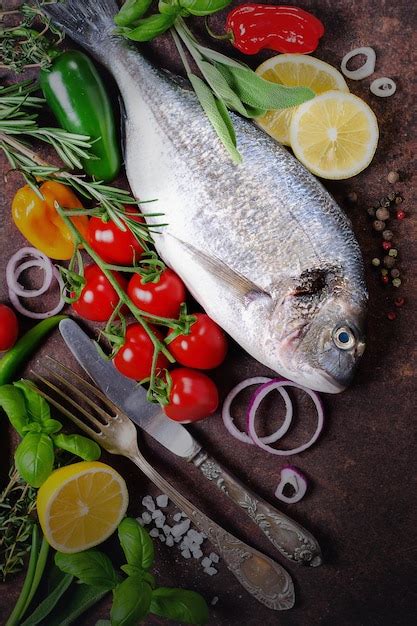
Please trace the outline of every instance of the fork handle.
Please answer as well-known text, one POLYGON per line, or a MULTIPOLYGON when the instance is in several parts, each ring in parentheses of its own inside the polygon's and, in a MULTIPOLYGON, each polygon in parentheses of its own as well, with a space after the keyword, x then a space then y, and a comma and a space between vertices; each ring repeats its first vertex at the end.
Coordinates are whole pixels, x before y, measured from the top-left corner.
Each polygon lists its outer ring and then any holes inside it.
POLYGON ((322 563, 321 551, 318 543, 311 533, 296 522, 267 503, 248 488, 238 479, 205 452, 201 450, 192 460, 193 464, 198 467, 204 476, 211 481, 226 495, 244 510, 249 517, 253 520, 282 555, 293 562, 314 567, 322 563))
POLYGON ((235 537, 209 518, 192 504, 163 478, 144 458, 138 455, 128 456, 154 484, 174 502, 207 537, 226 563, 228 568, 244 588, 261 603, 274 610, 285 610, 293 607, 295 600, 294 586, 291 577, 283 567, 258 551, 235 537))

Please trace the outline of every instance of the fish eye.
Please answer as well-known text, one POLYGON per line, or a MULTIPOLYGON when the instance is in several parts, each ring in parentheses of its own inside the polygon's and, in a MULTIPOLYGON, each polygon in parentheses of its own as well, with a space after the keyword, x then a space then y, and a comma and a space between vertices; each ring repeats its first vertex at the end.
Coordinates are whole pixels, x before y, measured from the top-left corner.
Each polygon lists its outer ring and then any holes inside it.
POLYGON ((348 350, 354 347, 356 340, 355 336, 351 329, 345 326, 343 326, 336 329, 333 334, 333 340, 336 347, 342 350, 348 350))

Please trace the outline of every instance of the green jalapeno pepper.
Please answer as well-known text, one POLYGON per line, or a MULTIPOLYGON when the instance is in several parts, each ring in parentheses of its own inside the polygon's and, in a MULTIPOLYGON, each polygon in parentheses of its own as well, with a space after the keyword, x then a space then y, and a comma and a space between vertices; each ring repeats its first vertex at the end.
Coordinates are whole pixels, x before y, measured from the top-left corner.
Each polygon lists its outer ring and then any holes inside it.
POLYGON ((54 59, 51 66, 40 71, 40 84, 45 98, 61 127, 70 132, 78 134, 88 135, 93 143, 90 150, 94 158, 82 160, 84 171, 95 179, 107 182, 113 180, 118 174, 121 164, 121 158, 112 106, 101 79, 93 63, 87 55, 78 51, 70 51, 62 53, 54 59))

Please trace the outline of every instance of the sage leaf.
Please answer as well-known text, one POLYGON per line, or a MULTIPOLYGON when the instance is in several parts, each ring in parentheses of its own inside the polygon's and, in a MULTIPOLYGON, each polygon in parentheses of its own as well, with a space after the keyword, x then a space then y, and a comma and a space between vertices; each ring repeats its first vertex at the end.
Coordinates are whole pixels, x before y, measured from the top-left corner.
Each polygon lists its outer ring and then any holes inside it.
POLYGON ((221 141, 235 163, 239 163, 243 160, 236 147, 236 136, 230 132, 230 124, 226 123, 224 117, 224 108, 218 106, 219 100, 215 97, 210 89, 203 80, 193 74, 189 74, 188 77, 193 87, 199 101, 209 120, 221 141))
POLYGON ((127 578, 117 586, 113 593, 113 602, 110 615, 112 626, 132 626, 132 624, 136 624, 148 614, 152 596, 152 589, 150 585, 139 577, 133 576, 127 578))
POLYGON ((129 565, 138 567, 146 571, 152 567, 154 560, 154 546, 149 534, 135 519, 126 517, 122 521, 118 527, 118 534, 120 543, 129 565))
POLYGON ((20 390, 10 384, 0 386, 0 406, 6 414, 11 424, 21 437, 23 437, 25 433, 24 428, 28 425, 28 421, 24 397, 20 390))
POLYGON ((99 459, 101 455, 101 448, 97 443, 84 436, 76 434, 69 435, 61 433, 53 437, 53 439, 55 446, 73 454, 81 458, 86 461, 93 461, 99 459))
POLYGON ((39 488, 52 472, 54 461, 54 452, 52 440, 48 435, 41 433, 29 433, 24 436, 15 453, 15 464, 18 471, 22 478, 30 485, 34 487, 39 488))
POLYGON ((201 45, 193 38, 193 43, 200 53, 203 56, 207 59, 220 63, 225 66, 231 67, 244 68, 249 68, 244 64, 232 58, 230 58, 215 50, 206 47, 201 45))
POLYGON ((55 556, 55 563, 60 570, 64 572, 72 575, 82 583, 95 587, 104 591, 108 591, 115 588, 119 584, 119 579, 110 559, 107 555, 97 550, 92 549, 77 553, 67 554, 57 552, 55 556))
POLYGON ((226 80, 218 69, 209 62, 203 60, 199 62, 198 66, 205 79, 219 99, 222 100, 227 107, 233 109, 242 115, 247 117, 247 113, 245 107, 237 95, 231 88, 226 80))
POLYGON ((98 603, 108 592, 97 588, 82 584, 71 585, 71 586, 61 599, 56 607, 49 616, 45 626, 68 626, 74 622, 77 618, 94 605, 98 603))
POLYGON ((12 384, 23 392, 28 417, 30 421, 44 422, 50 418, 50 407, 46 401, 29 383, 24 380, 21 380, 12 384))
POLYGON ((306 87, 288 87, 267 81, 248 68, 231 66, 226 67, 220 63, 216 63, 216 66, 231 87, 242 101, 250 106, 266 110, 281 109, 299 105, 315 96, 314 92, 306 87))
POLYGON ((209 616, 207 604, 202 596, 196 592, 182 589, 161 587, 153 591, 150 612, 161 617, 189 624, 203 625, 207 623, 209 616))
POLYGON ((69 574, 62 574, 56 583, 56 584, 49 592, 45 599, 42 601, 28 618, 22 622, 21 626, 35 626, 40 623, 46 624, 45 619, 52 611, 55 607, 60 599, 69 587, 73 580, 73 576, 69 574))

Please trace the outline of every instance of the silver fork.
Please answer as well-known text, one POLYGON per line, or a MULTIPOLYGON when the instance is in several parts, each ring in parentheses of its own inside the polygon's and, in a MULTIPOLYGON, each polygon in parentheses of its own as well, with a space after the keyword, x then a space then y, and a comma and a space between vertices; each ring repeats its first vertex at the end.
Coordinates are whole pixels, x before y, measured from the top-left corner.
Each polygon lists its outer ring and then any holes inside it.
POLYGON ((42 388, 36 387, 37 391, 50 403, 108 452, 127 457, 164 493, 177 505, 208 538, 216 548, 229 569, 245 589, 261 603, 274 610, 283 610, 293 608, 295 597, 293 582, 288 572, 279 564, 232 535, 198 509, 181 494, 156 471, 144 457, 138 448, 136 428, 129 418, 98 389, 71 370, 49 357, 66 375, 72 377, 78 386, 72 384, 60 374, 46 366, 47 371, 66 389, 66 394, 52 382, 39 374, 32 372, 35 378, 47 387, 84 417, 85 421, 76 416, 54 397, 45 392, 42 388), (90 407, 92 412, 78 403, 77 399, 82 401, 90 407), (98 400, 102 406, 97 405, 98 400), (92 395, 93 399, 86 392, 92 395))

